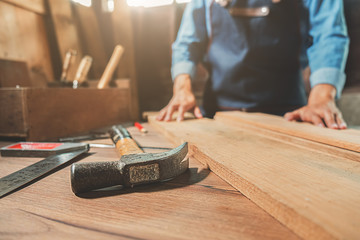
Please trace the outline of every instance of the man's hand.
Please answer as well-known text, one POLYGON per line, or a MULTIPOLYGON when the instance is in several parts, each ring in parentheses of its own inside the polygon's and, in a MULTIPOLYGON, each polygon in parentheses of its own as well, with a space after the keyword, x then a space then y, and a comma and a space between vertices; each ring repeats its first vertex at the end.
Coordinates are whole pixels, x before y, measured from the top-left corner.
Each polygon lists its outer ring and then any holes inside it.
POLYGON ((196 118, 202 118, 202 115, 198 106, 196 106, 196 100, 191 87, 191 81, 190 76, 186 74, 181 75, 177 76, 174 82, 173 92, 173 96, 167 106, 162 109, 156 119, 160 121, 172 121, 172 116, 175 111, 178 111, 177 121, 183 121, 185 112, 189 111, 193 112, 196 118))
POLYGON ((310 93, 308 104, 305 106, 292 112, 289 112, 284 115, 285 119, 292 121, 296 120, 299 121, 309 122, 315 125, 322 127, 327 127, 333 129, 346 129, 347 125, 343 119, 342 114, 336 106, 335 101, 336 88, 331 85, 325 84, 320 84, 313 87, 310 93))

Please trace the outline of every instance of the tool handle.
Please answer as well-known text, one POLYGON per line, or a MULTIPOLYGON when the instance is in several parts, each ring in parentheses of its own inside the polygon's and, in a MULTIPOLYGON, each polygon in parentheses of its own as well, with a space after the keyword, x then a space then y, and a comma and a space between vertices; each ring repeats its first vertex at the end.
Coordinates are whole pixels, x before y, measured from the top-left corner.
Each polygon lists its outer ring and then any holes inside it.
POLYGON ((109 82, 110 82, 114 72, 117 66, 124 51, 124 49, 121 45, 117 45, 115 48, 111 57, 97 86, 98 89, 102 89, 108 86, 109 82))
POLYGON ((85 80, 91 66, 93 58, 87 55, 85 56, 84 56, 80 63, 75 76, 74 82, 76 82, 79 84, 80 84, 85 80))
POLYGON ((124 164, 119 161, 115 161, 111 162, 98 162, 80 163, 76 163, 72 164, 71 171, 71 182, 72 190, 75 194, 80 193, 86 192, 97 189, 118 185, 122 185, 124 181, 122 172, 124 164))
POLYGON ((143 153, 143 152, 132 138, 130 134, 127 130, 127 129, 121 126, 121 125, 117 125, 112 127, 110 131, 110 135, 112 139, 115 144, 116 148, 117 151, 120 156, 131 154, 136 154, 143 153))
POLYGON ((62 72, 61 76, 61 80, 62 82, 66 82, 67 80, 67 76, 68 72, 72 57, 76 55, 76 51, 71 49, 66 53, 64 60, 62 72))
POLYGON ((120 156, 131 154, 136 154, 143 153, 143 151, 141 150, 133 139, 125 138, 126 139, 121 139, 115 144, 117 152, 118 152, 120 156))

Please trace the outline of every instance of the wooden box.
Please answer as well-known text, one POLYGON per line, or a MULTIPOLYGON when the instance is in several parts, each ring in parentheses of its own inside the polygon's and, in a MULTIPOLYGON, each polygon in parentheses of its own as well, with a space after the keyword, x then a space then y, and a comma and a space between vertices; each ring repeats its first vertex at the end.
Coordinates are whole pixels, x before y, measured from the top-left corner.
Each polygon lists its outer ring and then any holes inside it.
POLYGON ((2 88, 0 91, 0 137, 20 137, 30 141, 56 140, 60 137, 72 136, 86 132, 90 130, 99 128, 126 121, 132 121, 130 111, 131 106, 130 99, 130 92, 129 88, 110 88, 106 89, 84 88, 75 89, 67 88, 2 88))

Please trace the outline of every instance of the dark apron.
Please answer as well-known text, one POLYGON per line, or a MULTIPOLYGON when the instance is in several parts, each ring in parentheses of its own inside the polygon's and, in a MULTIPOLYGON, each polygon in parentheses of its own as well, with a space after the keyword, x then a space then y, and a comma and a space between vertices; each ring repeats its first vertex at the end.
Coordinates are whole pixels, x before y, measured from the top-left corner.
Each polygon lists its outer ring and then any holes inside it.
POLYGON ((298 0, 283 0, 278 3, 274 3, 270 0, 233 0, 227 8, 225 8, 214 2, 211 8, 211 20, 212 32, 206 61, 211 77, 205 88, 203 110, 203 114, 208 117, 212 117, 217 110, 233 110, 256 111, 280 115, 306 104, 305 92, 301 75, 299 59, 301 40, 299 26, 298 0), (245 9, 260 9, 265 6, 269 11, 267 16, 232 16, 229 10, 234 9, 241 13, 245 9))

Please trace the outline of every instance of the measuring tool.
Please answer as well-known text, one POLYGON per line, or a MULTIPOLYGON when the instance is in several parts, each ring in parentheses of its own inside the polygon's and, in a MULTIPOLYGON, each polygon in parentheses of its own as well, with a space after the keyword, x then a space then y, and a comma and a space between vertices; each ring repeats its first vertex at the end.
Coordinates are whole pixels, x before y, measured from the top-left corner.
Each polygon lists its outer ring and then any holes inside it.
MULTIPOLYGON (((60 154, 48 156, 48 157, 42 160, 20 170, 10 174, 0 179, 0 198, 28 183, 29 183, 37 179, 69 161, 81 155, 89 150, 89 145, 80 143, 78 144, 72 144, 71 146, 77 145, 77 148, 69 148, 67 151, 69 152, 64 152, 60 154)), ((32 153, 37 150, 29 150, 28 153, 32 153)), ((22 150, 23 152, 27 150, 22 150)), ((65 151, 65 149, 61 150, 65 151)))

